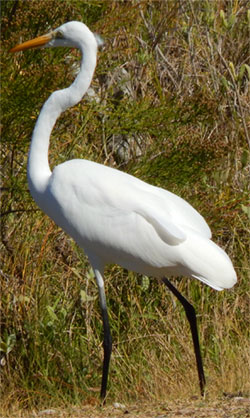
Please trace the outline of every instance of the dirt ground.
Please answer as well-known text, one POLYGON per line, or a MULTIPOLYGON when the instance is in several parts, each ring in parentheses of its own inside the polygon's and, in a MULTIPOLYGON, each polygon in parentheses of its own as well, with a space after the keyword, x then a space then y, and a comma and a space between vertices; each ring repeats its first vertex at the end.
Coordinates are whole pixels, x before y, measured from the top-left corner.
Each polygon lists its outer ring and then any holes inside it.
POLYGON ((5 418, 9 417, 18 418, 36 417, 43 418, 101 418, 157 418, 250 418, 250 398, 240 397, 241 396, 222 400, 212 401, 201 400, 183 401, 150 404, 140 403, 128 406, 117 403, 102 408, 94 406, 73 407, 62 410, 60 409, 46 409, 38 411, 32 411, 28 412, 18 411, 10 415, 0 415, 0 418, 5 418))

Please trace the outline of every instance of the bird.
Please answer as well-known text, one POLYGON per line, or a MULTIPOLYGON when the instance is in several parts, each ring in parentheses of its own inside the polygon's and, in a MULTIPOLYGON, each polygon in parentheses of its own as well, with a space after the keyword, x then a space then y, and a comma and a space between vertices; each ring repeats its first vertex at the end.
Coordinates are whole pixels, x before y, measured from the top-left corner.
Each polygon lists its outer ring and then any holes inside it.
POLYGON ((206 384, 199 340, 195 308, 177 289, 169 279, 173 276, 186 276, 197 279, 214 289, 219 291, 233 287, 238 280, 232 263, 226 252, 211 240, 211 231, 203 216, 184 199, 163 188, 151 185, 129 174, 114 168, 84 159, 75 159, 64 162, 51 171, 48 160, 48 152, 51 132, 61 113, 80 102, 90 86, 96 68, 98 49, 103 40, 80 21, 70 21, 44 35, 15 46, 9 52, 17 52, 32 48, 70 47, 79 49, 81 53, 80 71, 70 86, 53 92, 44 104, 36 122, 31 141, 28 158, 27 175, 30 193, 41 210, 46 214, 73 239, 86 254, 93 269, 98 289, 103 326, 103 348, 104 354, 100 395, 102 402, 106 401, 109 368, 112 349, 112 343, 104 283, 104 270, 106 265, 117 264, 128 270, 157 279, 169 289, 183 305, 191 330, 201 395, 203 396, 206 384))

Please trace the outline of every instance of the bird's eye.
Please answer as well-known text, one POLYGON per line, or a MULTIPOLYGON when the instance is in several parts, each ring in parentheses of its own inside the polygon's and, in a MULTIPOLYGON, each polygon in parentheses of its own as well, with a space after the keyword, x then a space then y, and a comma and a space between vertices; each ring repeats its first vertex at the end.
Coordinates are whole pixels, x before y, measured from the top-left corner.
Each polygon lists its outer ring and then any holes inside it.
POLYGON ((57 31, 55 35, 56 38, 59 39, 63 39, 64 37, 62 32, 61 31, 57 31))

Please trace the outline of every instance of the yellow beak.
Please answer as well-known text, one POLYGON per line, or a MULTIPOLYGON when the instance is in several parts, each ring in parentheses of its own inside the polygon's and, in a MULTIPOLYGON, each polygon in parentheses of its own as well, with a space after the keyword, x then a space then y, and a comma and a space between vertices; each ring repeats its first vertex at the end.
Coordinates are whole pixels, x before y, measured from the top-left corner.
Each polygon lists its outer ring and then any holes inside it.
POLYGON ((53 33, 50 33, 33 39, 20 44, 10 49, 10 52, 15 52, 22 51, 27 49, 40 47, 43 46, 50 41, 53 37, 53 33))

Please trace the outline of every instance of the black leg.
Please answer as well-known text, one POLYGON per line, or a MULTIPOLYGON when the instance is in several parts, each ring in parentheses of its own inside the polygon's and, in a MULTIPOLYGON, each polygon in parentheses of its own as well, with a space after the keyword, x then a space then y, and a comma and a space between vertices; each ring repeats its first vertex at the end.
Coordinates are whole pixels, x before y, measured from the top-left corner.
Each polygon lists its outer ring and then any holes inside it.
POLYGON ((108 316, 108 314, 106 306, 103 308, 101 305, 103 323, 104 335, 103 345, 104 353, 103 367, 102 378, 102 382, 100 395, 103 402, 104 403, 105 403, 107 384, 108 378, 109 366, 112 349, 112 339, 110 331, 108 316))
POLYGON ((107 387, 109 368, 110 359, 112 350, 112 339, 111 335, 110 330, 108 315, 104 285, 103 278, 100 270, 96 269, 94 271, 98 287, 100 304, 103 323, 104 336, 103 341, 104 358, 103 362, 102 381, 100 395, 103 405, 105 402, 107 387))
POLYGON ((197 369, 198 372, 201 396, 204 396, 204 389, 206 381, 205 382, 205 377, 204 373, 200 347, 198 333, 196 315, 194 307, 186 300, 167 278, 163 278, 162 281, 168 288, 177 298, 180 301, 184 308, 187 318, 189 322, 192 335, 193 342, 196 359, 197 369))

